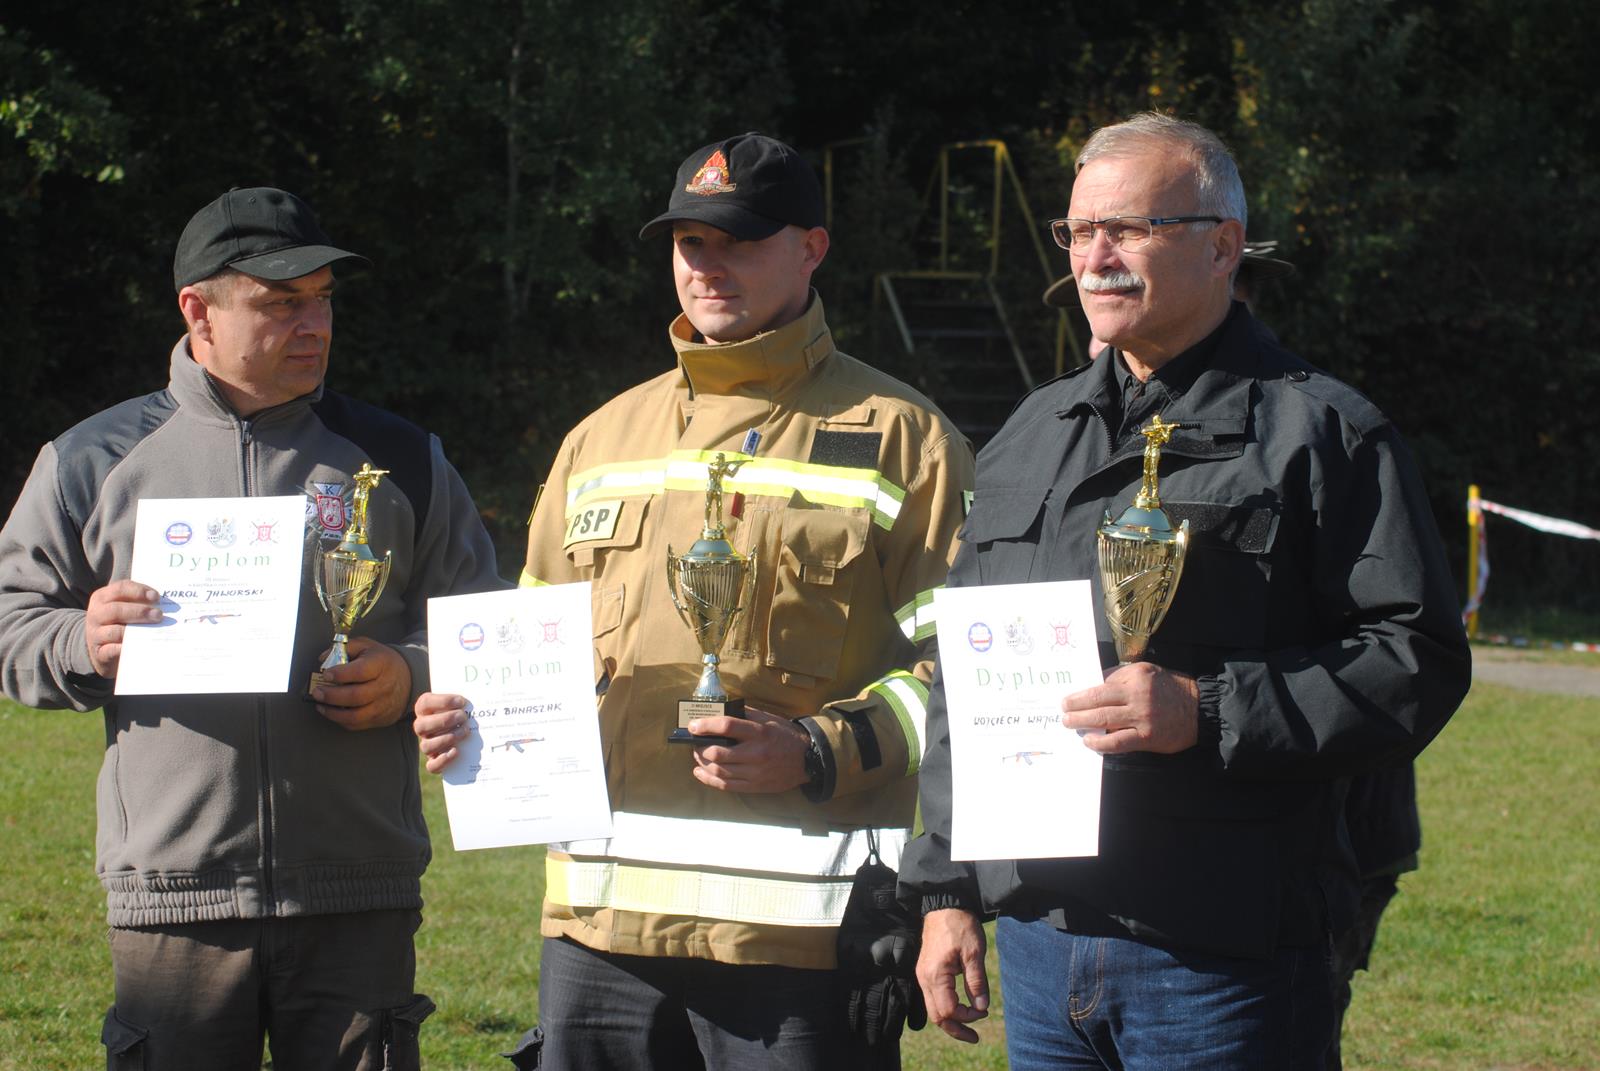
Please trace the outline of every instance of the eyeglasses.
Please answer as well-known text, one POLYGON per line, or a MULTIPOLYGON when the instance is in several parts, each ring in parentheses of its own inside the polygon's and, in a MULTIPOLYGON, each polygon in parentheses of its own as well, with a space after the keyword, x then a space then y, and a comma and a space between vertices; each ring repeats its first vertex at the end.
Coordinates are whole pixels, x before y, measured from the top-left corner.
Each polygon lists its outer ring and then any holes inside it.
POLYGON ((1101 220, 1070 218, 1051 220, 1048 225, 1055 241, 1060 247, 1078 255, 1085 255, 1094 240, 1096 228, 1103 229, 1112 248, 1123 250, 1137 250, 1152 238, 1155 227, 1196 222, 1222 223, 1224 217, 1209 216, 1181 216, 1157 218, 1137 216, 1116 216, 1101 220))

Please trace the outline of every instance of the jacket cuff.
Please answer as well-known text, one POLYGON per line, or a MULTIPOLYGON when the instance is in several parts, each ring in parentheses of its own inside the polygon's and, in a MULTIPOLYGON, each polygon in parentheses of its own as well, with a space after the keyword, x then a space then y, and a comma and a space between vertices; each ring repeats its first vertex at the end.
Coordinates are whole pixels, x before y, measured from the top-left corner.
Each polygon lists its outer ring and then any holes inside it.
POLYGON ((1210 674, 1196 677, 1198 695, 1198 712, 1199 720, 1197 745, 1213 750, 1219 746, 1221 738, 1221 704, 1224 692, 1224 686, 1219 676, 1210 674))
POLYGON ((427 646, 405 643, 399 643, 390 645, 405 661, 410 671, 411 685, 406 707, 401 716, 402 720, 410 721, 418 697, 430 689, 430 673, 427 646))
POLYGON ((832 799, 837 786, 837 764, 834 752, 825 734, 814 717, 802 717, 795 722, 807 732, 812 750, 820 755, 821 777, 801 787, 802 795, 811 803, 821 803, 832 799))
POLYGON ((816 713, 800 720, 814 737, 819 735, 826 780, 826 795, 818 795, 818 802, 877 790, 905 782, 908 772, 906 747, 900 731, 885 724, 889 719, 876 698, 863 699, 857 698, 829 703, 816 713))
POLYGON ((68 688, 75 693, 74 700, 88 710, 113 697, 115 689, 115 679, 101 676, 95 670, 89 656, 86 641, 86 614, 78 613, 70 625, 59 634, 57 651, 68 688))
POLYGON ((949 909, 957 909, 981 916, 980 906, 967 897, 955 892, 943 891, 922 894, 920 913, 925 916, 935 911, 949 909))

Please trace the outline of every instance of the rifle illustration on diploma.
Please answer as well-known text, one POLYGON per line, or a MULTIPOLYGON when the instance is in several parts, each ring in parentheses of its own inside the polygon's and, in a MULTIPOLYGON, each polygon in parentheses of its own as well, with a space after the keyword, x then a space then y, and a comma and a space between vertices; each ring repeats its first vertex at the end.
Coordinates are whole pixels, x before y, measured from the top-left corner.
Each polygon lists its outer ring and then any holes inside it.
POLYGON ((538 737, 526 737, 507 740, 491 747, 491 751, 504 749, 509 751, 513 749, 519 753, 524 753, 524 745, 544 742, 544 738, 538 737))

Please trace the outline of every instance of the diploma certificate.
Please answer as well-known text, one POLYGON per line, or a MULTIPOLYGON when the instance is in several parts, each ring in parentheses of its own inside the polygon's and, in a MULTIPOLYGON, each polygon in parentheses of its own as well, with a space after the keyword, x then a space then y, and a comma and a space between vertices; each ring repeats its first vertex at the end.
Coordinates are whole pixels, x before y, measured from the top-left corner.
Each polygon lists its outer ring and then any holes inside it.
POLYGON ((288 690, 301 586, 306 501, 304 495, 267 497, 173 499, 142 499, 137 504, 130 578, 160 591, 164 618, 158 623, 127 626, 114 688, 117 695, 204 693, 282 693, 288 690))
POLYGON ((597 717, 589 582, 429 599, 428 611, 431 689, 437 693, 456 693, 468 699, 471 731, 443 776, 452 839, 457 850, 532 844, 609 835, 612 827, 597 717))
POLYGON ((1090 856, 1097 855, 1102 759, 1084 745, 1079 734, 1062 726, 1061 699, 1068 694, 1103 682, 1089 581, 1058 582, 937 589, 934 596, 943 686, 947 702, 952 768, 951 857, 957 861, 1090 856))

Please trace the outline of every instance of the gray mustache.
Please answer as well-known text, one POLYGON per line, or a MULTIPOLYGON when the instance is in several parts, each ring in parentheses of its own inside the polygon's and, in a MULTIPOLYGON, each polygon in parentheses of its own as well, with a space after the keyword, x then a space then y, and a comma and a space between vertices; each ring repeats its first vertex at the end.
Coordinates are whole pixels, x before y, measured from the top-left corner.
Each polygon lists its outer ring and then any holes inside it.
POLYGON ((1092 292, 1106 290, 1142 289, 1145 281, 1137 274, 1128 270, 1110 272, 1102 274, 1084 270, 1077 283, 1081 289, 1092 292))

